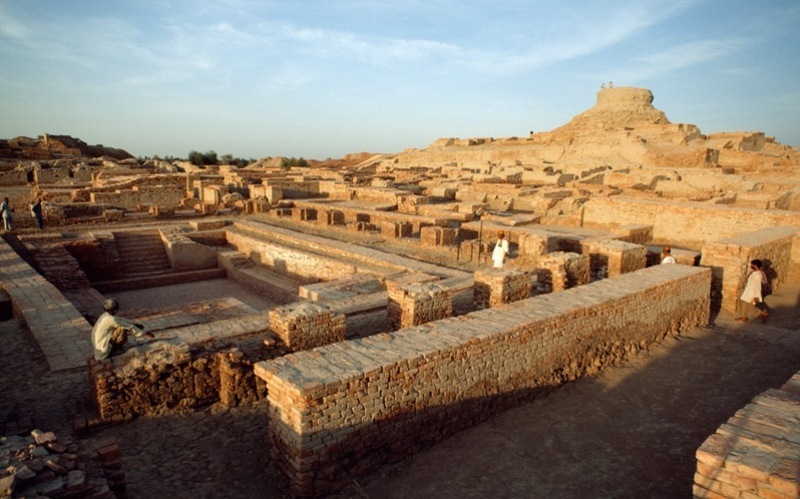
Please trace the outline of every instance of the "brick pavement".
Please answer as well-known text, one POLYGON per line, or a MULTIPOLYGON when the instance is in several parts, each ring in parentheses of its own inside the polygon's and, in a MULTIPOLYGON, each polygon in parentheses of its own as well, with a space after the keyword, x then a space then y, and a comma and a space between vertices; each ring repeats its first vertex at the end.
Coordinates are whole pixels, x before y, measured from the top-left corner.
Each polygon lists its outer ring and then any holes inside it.
POLYGON ((3 286, 11 297, 15 313, 22 316, 46 357, 50 369, 54 371, 69 369, 82 366, 92 353, 90 340, 91 326, 75 307, 66 299, 60 291, 32 268, 6 243, 3 239, 0 243, 0 274, 2 278, 3 286))

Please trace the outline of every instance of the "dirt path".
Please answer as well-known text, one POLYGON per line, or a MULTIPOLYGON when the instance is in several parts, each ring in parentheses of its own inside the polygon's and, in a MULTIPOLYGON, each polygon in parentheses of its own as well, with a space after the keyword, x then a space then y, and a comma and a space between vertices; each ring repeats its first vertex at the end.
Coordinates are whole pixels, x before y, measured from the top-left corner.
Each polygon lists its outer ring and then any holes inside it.
MULTIPOLYGON (((695 330, 662 343, 623 366, 605 371, 601 376, 569 384, 543 398, 507 412, 451 438, 407 460, 387 466, 357 481, 335 497, 381 498, 386 497, 448 498, 519 497, 621 497, 678 498, 691 496, 695 449, 724 421, 763 390, 779 386, 800 369, 800 288, 785 289, 769 300, 774 309, 770 324, 738 324, 725 312, 715 319, 714 327, 695 330)), ((275 498, 288 496, 287 482, 270 462, 264 402, 226 412, 215 406, 187 415, 140 419, 129 424, 96 430, 91 437, 115 436, 121 447, 130 498, 170 497, 177 498, 275 498)), ((2 362, 0 366, 0 416, 5 434, 24 429, 25 425, 50 430, 67 431, 75 414, 86 409, 89 396, 85 371, 51 373, 25 325, 15 319, 0 323, 2 362)))

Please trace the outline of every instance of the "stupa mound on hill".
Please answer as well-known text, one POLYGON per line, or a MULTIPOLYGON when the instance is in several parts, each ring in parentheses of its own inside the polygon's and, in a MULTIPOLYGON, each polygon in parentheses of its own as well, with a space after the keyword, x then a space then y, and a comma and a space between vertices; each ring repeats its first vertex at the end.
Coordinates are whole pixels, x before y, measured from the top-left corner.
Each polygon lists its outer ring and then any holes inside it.
POLYGON ((654 95, 649 89, 629 87, 615 87, 598 90, 596 104, 560 127, 548 132, 531 133, 526 137, 440 138, 424 149, 409 149, 397 155, 384 157, 383 167, 456 167, 483 174, 496 174, 500 168, 528 171, 543 168, 578 174, 600 167, 613 169, 646 167, 653 168, 717 168, 784 175, 800 162, 800 152, 796 149, 779 143, 762 132, 729 132, 706 135, 694 124, 672 123, 664 112, 653 106, 654 95))
POLYGON ((647 125, 671 125, 664 112, 654 107, 652 103, 654 98, 652 92, 648 89, 628 87, 600 89, 597 95, 597 102, 592 108, 576 116, 566 125, 557 130, 581 128, 606 130, 647 125))

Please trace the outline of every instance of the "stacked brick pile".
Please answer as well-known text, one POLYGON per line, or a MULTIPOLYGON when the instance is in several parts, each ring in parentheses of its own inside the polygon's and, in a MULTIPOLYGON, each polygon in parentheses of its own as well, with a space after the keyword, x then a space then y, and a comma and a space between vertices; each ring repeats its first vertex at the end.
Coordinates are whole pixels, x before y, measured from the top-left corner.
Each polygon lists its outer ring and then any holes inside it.
POLYGON ((246 402, 264 398, 266 394, 266 387, 262 380, 253 375, 253 363, 239 348, 234 348, 227 352, 220 352, 217 356, 219 363, 219 376, 220 380, 219 393, 219 399, 222 404, 229 407, 234 407, 246 402))
POLYGON ((532 277, 529 273, 519 270, 488 269, 475 272, 474 279, 474 306, 477 310, 498 306, 505 303, 510 303, 530 297, 532 285, 532 277))
POLYGON ((781 285, 789 274, 793 266, 792 257, 793 242, 797 239, 798 229, 793 227, 775 227, 715 242, 706 243, 702 248, 701 265, 711 267, 713 272, 712 293, 712 303, 730 311, 736 311, 740 297, 746 284, 750 260, 761 259, 766 265, 765 270, 774 289, 781 285))
POLYGON ((672 265, 658 266, 571 289, 557 295, 550 294, 394 332, 334 344, 255 364, 255 373, 267 382, 272 449, 276 463, 290 477, 295 494, 323 496, 387 462, 417 451, 509 407, 575 379, 597 373, 601 368, 622 362, 629 355, 683 329, 709 323, 710 270, 702 268, 672 265))
POLYGON ((96 442, 78 440, 71 436, 57 436, 53 433, 34 430, 30 436, 10 436, 0 438, 0 462, 4 463, 0 474, 0 497, 57 497, 63 499, 111 499, 125 493, 125 477, 122 467, 119 448, 112 438, 96 442))
POLYGON ((536 260, 537 294, 561 291, 590 282, 590 260, 587 256, 569 252, 554 252, 543 255, 536 260))
POLYGON ((703 443, 696 453, 697 465, 693 490, 694 498, 776 498, 794 499, 800 496, 800 439, 798 435, 798 422, 800 418, 800 373, 796 373, 780 390, 770 389, 754 398, 752 402, 740 410, 703 443))
POLYGON ((449 290, 437 283, 416 283, 392 288, 388 290, 387 316, 390 328, 396 330, 453 316, 452 294, 449 290))
POLYGON ((89 378, 99 417, 98 422, 88 421, 87 426, 105 422, 117 423, 131 420, 137 416, 167 414, 214 403, 219 400, 224 404, 231 406, 261 398, 265 395, 263 385, 253 376, 251 359, 258 343, 253 339, 249 355, 236 348, 230 348, 226 342, 220 342, 217 346, 212 340, 206 345, 190 349, 188 344, 175 340, 167 341, 161 340, 132 348, 122 354, 99 361, 88 360, 89 378))
POLYGON ((344 340, 346 331, 345 316, 335 312, 325 305, 317 302, 301 302, 273 309, 269 313, 270 330, 279 337, 287 347, 293 350, 303 350, 344 340))

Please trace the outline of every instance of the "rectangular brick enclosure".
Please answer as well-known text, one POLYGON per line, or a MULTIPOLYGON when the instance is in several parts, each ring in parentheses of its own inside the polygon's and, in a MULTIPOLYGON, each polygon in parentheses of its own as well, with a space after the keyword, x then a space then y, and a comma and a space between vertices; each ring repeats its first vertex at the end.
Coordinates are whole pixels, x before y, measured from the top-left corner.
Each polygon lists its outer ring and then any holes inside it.
POLYGON ((304 496, 325 494, 338 489, 355 477, 432 444, 457 431, 473 425, 498 412, 572 380, 592 374, 665 337, 709 322, 711 270, 680 265, 660 265, 553 294, 543 295, 460 316, 355 340, 342 342, 255 364, 255 374, 266 381, 269 401, 270 435, 275 459, 290 479, 295 493, 304 496))

